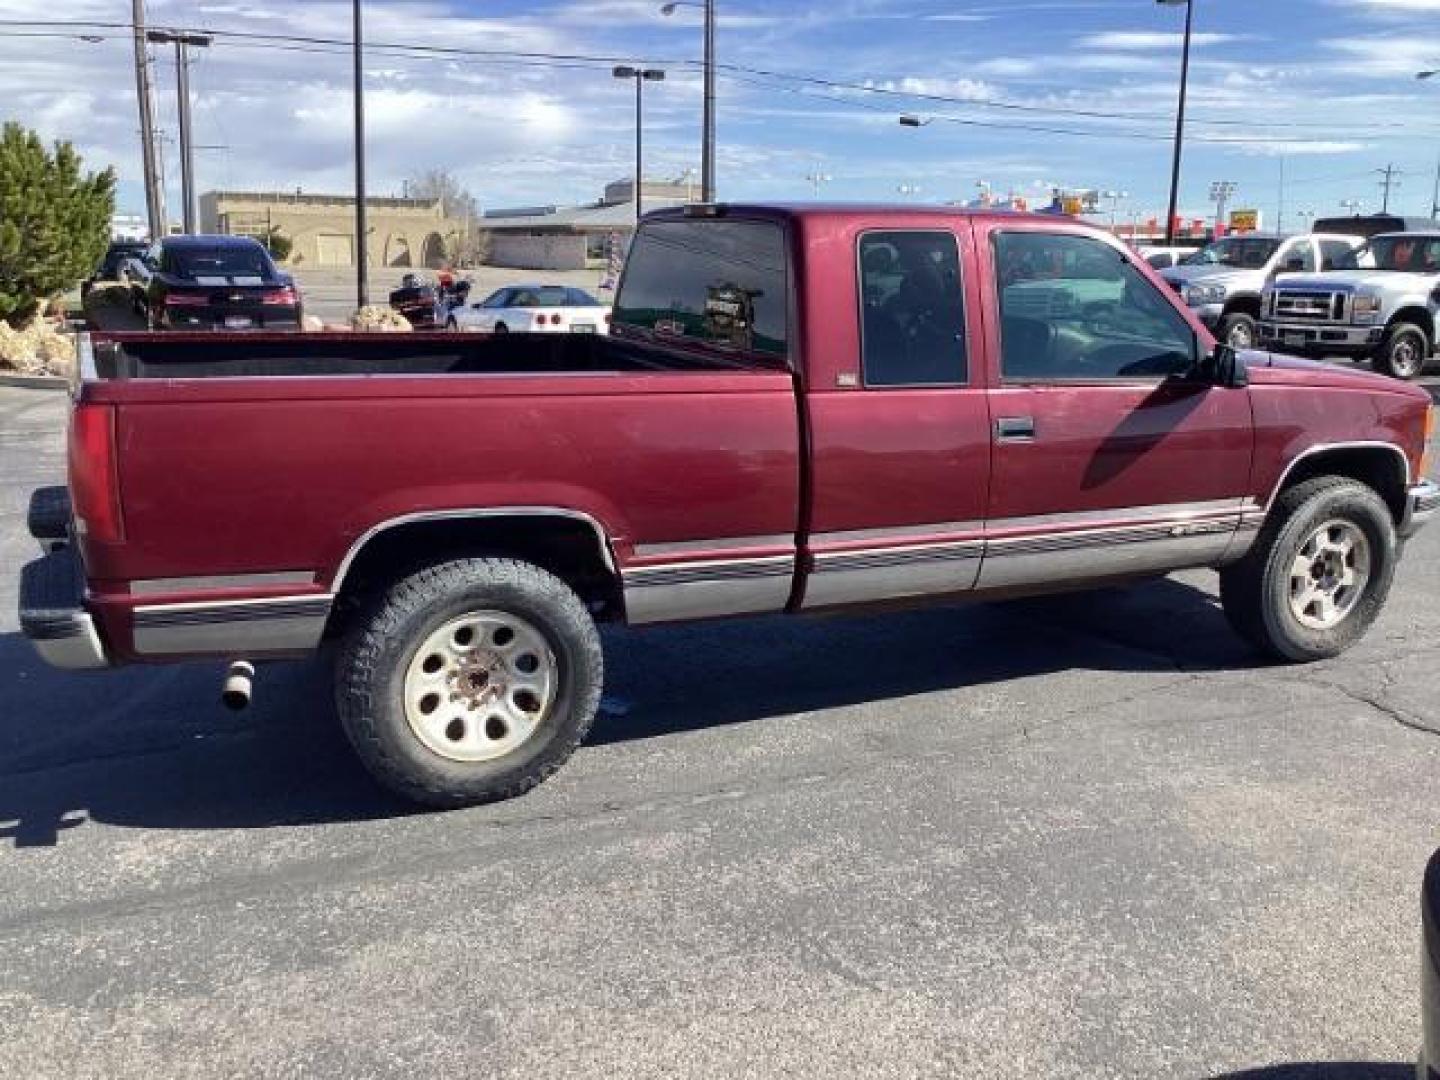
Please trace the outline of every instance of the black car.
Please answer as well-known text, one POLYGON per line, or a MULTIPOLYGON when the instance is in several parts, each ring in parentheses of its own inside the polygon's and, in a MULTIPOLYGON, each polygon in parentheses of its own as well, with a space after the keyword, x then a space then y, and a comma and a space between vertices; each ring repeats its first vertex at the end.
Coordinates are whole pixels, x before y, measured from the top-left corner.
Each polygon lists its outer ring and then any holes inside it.
POLYGON ((1431 859, 1426 871, 1422 893, 1423 944, 1422 951, 1422 1005, 1424 1040, 1418 1080, 1440 1080, 1440 850, 1431 859))
POLYGON ((115 240, 110 243, 104 256, 90 277, 81 283, 81 297, 86 297, 97 282, 122 280, 122 272, 128 260, 142 256, 148 246, 148 242, 141 240, 115 240))
POLYGON ((166 237, 129 262, 126 270, 137 310, 144 315, 151 330, 297 330, 303 323, 302 301, 292 278, 278 269, 264 246, 250 237, 216 235, 166 237))

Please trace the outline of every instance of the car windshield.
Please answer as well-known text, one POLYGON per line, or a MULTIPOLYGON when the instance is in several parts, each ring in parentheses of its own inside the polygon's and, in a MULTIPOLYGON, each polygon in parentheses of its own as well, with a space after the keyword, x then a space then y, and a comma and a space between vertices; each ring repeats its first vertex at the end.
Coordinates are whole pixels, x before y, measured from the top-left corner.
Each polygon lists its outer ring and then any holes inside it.
POLYGON ((1400 236, 1378 236, 1336 262, 1338 269, 1365 269, 1397 272, 1440 273, 1440 236, 1400 236))
POLYGON ((167 271, 178 276, 202 281, 209 278, 237 279, 244 278, 268 279, 273 276, 268 258, 261 248, 237 245, 211 248, 184 248, 172 249, 166 253, 167 271))
POLYGON ((1184 260, 1182 265, 1217 265, 1239 268, 1262 268, 1280 246, 1280 240, 1273 238, 1249 237, 1228 237, 1212 243, 1184 260))
POLYGON ((573 288, 568 290, 568 302, 571 306, 582 307, 595 307, 602 306, 599 300, 582 290, 573 288))

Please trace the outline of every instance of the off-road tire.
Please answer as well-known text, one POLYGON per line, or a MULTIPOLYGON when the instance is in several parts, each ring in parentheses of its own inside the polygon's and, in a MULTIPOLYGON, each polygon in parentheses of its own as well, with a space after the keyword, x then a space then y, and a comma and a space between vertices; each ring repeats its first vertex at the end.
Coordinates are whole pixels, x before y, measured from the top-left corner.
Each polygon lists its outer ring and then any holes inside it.
POLYGON ((1238 349, 1247 349, 1254 348, 1258 339, 1258 326, 1255 317, 1244 312, 1234 312, 1224 316, 1221 321, 1216 336, 1221 343, 1233 346, 1238 349), (1246 336, 1244 343, 1232 343, 1231 336, 1238 328, 1242 328, 1246 336))
POLYGON ((520 796, 549 777, 568 759, 589 730, 600 702, 604 663, 597 628, 583 603, 562 580, 531 564, 508 559, 472 558, 431 565, 396 582, 371 604, 343 640, 336 662, 335 691, 342 726, 365 766, 383 786, 413 802, 436 808, 456 808, 520 796), (481 609, 504 611, 522 618, 542 634, 558 662, 559 686, 553 705, 535 734, 503 757, 483 762, 460 762, 440 756, 423 744, 406 719, 403 688, 406 669, 420 643, 447 620, 481 609))
POLYGON ((1402 323, 1394 325, 1387 330, 1384 340, 1372 359, 1374 368, 1381 373, 1399 379, 1408 381, 1420 377, 1429 363, 1431 343, 1423 329, 1411 323, 1402 323))
POLYGON ((1260 651, 1285 662, 1309 662, 1338 656, 1361 638, 1380 613, 1390 589, 1399 553, 1393 517, 1387 505, 1372 488, 1346 477, 1324 476, 1302 482, 1281 493, 1247 556, 1220 572, 1220 594, 1224 612, 1233 628, 1260 651), (1360 598, 1340 623, 1327 631, 1306 627, 1295 618, 1290 605, 1290 567, 1310 533, 1332 518, 1353 523, 1365 534, 1371 552, 1369 577, 1360 598))

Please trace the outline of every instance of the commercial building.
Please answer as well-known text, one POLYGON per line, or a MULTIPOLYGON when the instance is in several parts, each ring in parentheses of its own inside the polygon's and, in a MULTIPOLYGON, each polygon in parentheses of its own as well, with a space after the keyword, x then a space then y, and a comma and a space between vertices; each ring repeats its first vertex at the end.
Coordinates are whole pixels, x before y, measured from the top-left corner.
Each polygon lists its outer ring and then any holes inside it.
MULTIPOLYGON (((528 269, 573 270, 602 264, 608 257, 612 243, 626 244, 635 226, 634 180, 627 179, 607 184, 602 197, 592 204, 573 207, 541 206, 493 210, 483 215, 476 227, 488 236, 489 252, 487 261, 494 265, 528 269)), ((646 181, 642 188, 642 209, 647 210, 694 201, 699 197, 699 186, 687 181, 646 181)))
MULTIPOLYGON (((292 244, 287 263, 297 266, 354 266, 356 257, 354 196, 307 192, 297 189, 292 192, 211 191, 200 195, 201 232, 262 237, 275 231, 292 244)), ((466 235, 469 223, 445 218, 440 200, 370 196, 366 201, 368 264, 377 267, 441 267, 466 235)))

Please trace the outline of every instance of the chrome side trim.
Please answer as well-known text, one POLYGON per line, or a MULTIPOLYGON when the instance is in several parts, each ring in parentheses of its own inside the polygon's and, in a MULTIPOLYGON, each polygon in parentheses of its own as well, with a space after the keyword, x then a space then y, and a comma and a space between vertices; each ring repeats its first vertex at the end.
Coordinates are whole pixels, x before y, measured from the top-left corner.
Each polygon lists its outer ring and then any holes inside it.
POLYGON ((795 557, 789 555, 752 559, 714 560, 625 569, 622 576, 627 621, 635 625, 742 614, 755 614, 782 611, 788 601, 795 570, 795 557))
POLYGON ((900 547, 817 553, 806 586, 803 608, 810 609, 968 591, 974 587, 980 572, 986 542, 982 539, 900 547))
POLYGON ((1220 500, 1140 506, 996 519, 988 523, 989 531, 1052 525, 1081 525, 1101 522, 1111 525, 1123 525, 1133 522, 1167 522, 1241 512, 1254 501, 1239 496, 1220 500))
POLYGON ((1303 451, 1288 463, 1264 504, 1265 513, 1268 513, 1284 488, 1289 476, 1300 463, 1310 457, 1332 451, 1352 449, 1383 449, 1391 451, 1400 461, 1402 473, 1402 487, 1409 488, 1412 482, 1410 471, 1410 463, 1402 448, 1395 444, 1381 441, 1353 441, 1336 443, 1318 444, 1303 451))
POLYGON ((1137 575, 1216 565, 1224 556, 1237 526, 1234 519, 1209 522, 1173 523, 1141 528, 1126 528, 993 541, 987 547, 977 588, 986 589, 1137 575))
POLYGON ((315 574, 311 571, 282 571, 274 572, 212 576, 164 578, 135 580, 130 583, 131 594, 146 595, 230 588, 256 588, 274 586, 306 586, 315 584, 315 574))
POLYGON ((132 631, 136 653, 148 656, 194 654, 246 655, 311 651, 319 645, 334 599, 330 593, 303 596, 142 606, 134 609, 132 631))
POLYGON ((617 565, 609 538, 601 524, 587 513, 562 508, 538 506, 503 506, 418 512, 387 519, 369 528, 354 541, 337 567, 330 584, 331 591, 335 593, 342 591, 344 580, 354 560, 367 543, 381 533, 405 525, 435 521, 527 517, 557 517, 580 522, 588 526, 595 534, 605 566, 612 573, 617 573, 617 565))
POLYGON ((855 541, 915 538, 946 534, 981 533, 985 524, 980 521, 947 522, 826 532, 811 534, 810 539, 811 544, 839 543, 855 541))
POLYGON ((718 551, 775 547, 792 547, 795 542, 794 534, 776 534, 761 536, 733 537, 635 545, 635 554, 640 557, 689 554, 698 551, 718 551))

